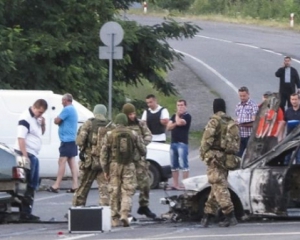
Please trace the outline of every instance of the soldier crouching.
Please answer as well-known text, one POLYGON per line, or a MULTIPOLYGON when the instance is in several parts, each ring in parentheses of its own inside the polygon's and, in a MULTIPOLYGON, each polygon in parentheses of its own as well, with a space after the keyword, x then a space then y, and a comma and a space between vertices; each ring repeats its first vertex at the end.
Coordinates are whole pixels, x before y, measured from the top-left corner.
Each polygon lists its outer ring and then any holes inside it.
POLYGON ((132 198, 135 192, 137 184, 136 175, 136 169, 133 160, 135 151, 138 150, 141 156, 146 156, 146 148, 142 139, 138 136, 136 132, 127 128, 128 123, 127 116, 122 113, 117 115, 114 122, 117 127, 111 131, 107 132, 103 139, 100 157, 100 161, 103 168, 105 178, 109 181, 110 205, 111 209, 112 225, 114 227, 118 226, 120 220, 125 228, 129 226, 128 214, 131 212, 132 202, 132 198))

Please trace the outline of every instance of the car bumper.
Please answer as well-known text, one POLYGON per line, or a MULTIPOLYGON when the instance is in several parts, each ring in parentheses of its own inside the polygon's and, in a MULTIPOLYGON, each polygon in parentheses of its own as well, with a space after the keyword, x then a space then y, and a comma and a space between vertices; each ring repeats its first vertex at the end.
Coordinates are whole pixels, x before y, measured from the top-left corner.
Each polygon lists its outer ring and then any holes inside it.
POLYGON ((172 177, 171 170, 171 166, 162 166, 161 171, 161 173, 162 181, 167 180, 172 177))

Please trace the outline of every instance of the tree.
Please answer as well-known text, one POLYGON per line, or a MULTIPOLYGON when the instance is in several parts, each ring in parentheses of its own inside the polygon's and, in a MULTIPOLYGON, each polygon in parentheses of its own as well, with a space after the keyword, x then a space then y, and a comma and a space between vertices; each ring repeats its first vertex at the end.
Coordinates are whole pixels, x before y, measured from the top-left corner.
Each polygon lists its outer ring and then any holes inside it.
POLYGON ((194 0, 156 0, 156 4, 160 7, 164 9, 173 10, 185 11, 189 9, 189 7, 193 4, 194 0))
MULTIPOLYGON (((0 6, 0 87, 16 89, 45 89, 60 93, 71 92, 75 98, 93 105, 100 102, 107 104, 108 72, 108 61, 98 59, 98 48, 101 44, 99 37, 99 29, 107 21, 116 20, 123 26, 125 33, 123 44, 124 50, 124 60, 114 61, 114 82, 124 82, 129 85, 135 84, 145 77, 157 89, 167 94, 171 94, 175 92, 173 85, 165 81, 159 74, 159 70, 172 69, 172 61, 176 58, 181 60, 182 56, 174 51, 167 42, 167 38, 186 38, 193 37, 201 28, 190 23, 178 23, 173 20, 167 20, 160 24, 153 26, 143 26, 133 21, 122 21, 116 17, 118 9, 127 7, 134 1, 128 0, 47 0, 43 1, 37 0, 2 0, 0 6)), ((115 84, 114 104, 123 101, 123 94, 115 84)))

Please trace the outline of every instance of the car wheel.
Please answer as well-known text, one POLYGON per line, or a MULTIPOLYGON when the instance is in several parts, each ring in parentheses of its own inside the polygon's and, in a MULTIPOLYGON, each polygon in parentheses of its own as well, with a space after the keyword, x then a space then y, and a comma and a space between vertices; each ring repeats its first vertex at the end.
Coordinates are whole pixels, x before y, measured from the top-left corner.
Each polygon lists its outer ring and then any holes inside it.
POLYGON ((199 193, 198 194, 192 202, 193 205, 192 208, 194 211, 193 210, 190 214, 190 219, 194 221, 200 221, 202 218, 204 214, 204 210, 205 204, 208 198, 210 191, 210 187, 209 189, 205 189, 205 190, 199 193))
POLYGON ((148 175, 149 173, 149 177, 150 187, 152 189, 158 188, 160 180, 160 173, 157 167, 152 163, 150 163, 149 170, 148 175))

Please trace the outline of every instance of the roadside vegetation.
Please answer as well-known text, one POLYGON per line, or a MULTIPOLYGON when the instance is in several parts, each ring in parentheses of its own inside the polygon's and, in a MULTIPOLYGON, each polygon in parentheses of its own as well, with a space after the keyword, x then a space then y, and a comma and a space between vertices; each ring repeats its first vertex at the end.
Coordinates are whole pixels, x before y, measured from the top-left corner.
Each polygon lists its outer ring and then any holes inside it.
MULTIPOLYGON (((156 0, 155 3, 149 3, 148 5, 149 13, 161 16, 183 17, 196 18, 204 20, 221 21, 236 23, 253 24, 273 27, 286 28, 290 28, 290 14, 294 13, 294 30, 300 30, 300 0, 156 0)), ((133 13, 143 13, 139 10, 135 9, 130 11, 133 13)))

